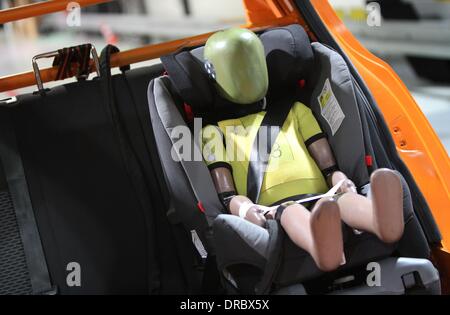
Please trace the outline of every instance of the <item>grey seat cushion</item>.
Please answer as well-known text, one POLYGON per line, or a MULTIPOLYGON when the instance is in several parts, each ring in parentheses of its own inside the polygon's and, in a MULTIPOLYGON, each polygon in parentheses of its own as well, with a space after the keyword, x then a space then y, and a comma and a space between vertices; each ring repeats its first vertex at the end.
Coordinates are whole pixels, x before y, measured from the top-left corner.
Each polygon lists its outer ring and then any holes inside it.
POLYGON ((215 243, 216 247, 221 249, 217 253, 218 262, 223 265, 218 268, 223 269, 229 267, 226 265, 245 264, 249 264, 263 269, 265 265, 267 257, 267 249, 269 241, 269 231, 237 216, 221 214, 215 220, 213 226, 215 243))

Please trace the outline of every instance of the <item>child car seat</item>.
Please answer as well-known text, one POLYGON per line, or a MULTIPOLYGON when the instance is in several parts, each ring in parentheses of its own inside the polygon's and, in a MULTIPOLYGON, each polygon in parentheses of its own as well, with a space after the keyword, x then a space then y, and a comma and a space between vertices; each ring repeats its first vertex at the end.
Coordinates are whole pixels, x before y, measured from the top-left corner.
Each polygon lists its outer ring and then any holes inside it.
MULTIPOLYGON (((183 51, 161 58, 169 76, 162 76, 151 81, 148 90, 148 101, 153 130, 166 182, 171 194, 173 217, 198 236, 198 241, 215 255, 224 286, 232 293, 274 293, 287 294, 324 293, 345 294, 350 293, 399 294, 417 292, 440 294, 439 274, 428 259, 431 251, 414 212, 407 184, 402 180, 404 191, 405 234, 397 244, 387 246, 368 233, 357 234, 344 227, 345 250, 347 263, 334 272, 324 274, 315 265, 311 257, 304 251, 296 247, 285 235, 276 221, 268 221, 268 229, 260 228, 238 217, 226 214, 218 198, 208 170, 201 157, 197 134, 201 127, 193 123, 193 117, 200 117, 209 122, 242 114, 239 105, 224 108, 203 67, 203 47, 189 51, 183 51), (190 139, 192 152, 187 153, 192 159, 181 159, 177 145, 180 135, 174 128, 180 126, 195 133, 190 139), (376 262, 381 269, 381 285, 371 287, 365 284, 368 262, 376 262)), ((269 74, 268 107, 284 93, 293 93, 313 111, 327 136, 335 154, 339 166, 362 190, 366 190, 370 172, 378 166, 377 159, 359 104, 361 98, 346 64, 339 54, 319 43, 310 43, 307 35, 298 24, 264 31, 260 36, 265 48, 269 74), (345 117, 338 128, 333 129, 322 114, 318 98, 325 84, 331 89, 345 117), (366 163, 369 155, 372 163, 366 163)))

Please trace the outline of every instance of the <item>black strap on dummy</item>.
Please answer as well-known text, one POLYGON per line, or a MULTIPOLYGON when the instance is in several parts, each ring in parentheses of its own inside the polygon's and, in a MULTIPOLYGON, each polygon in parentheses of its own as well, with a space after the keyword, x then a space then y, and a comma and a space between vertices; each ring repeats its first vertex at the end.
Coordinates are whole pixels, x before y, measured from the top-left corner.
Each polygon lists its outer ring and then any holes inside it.
POLYGON ((56 289, 52 286, 39 232, 33 210, 21 157, 19 154, 15 133, 9 115, 0 115, 0 155, 1 163, 4 167, 4 171, 15 212, 17 222, 21 238, 31 284, 32 294, 43 295, 51 295, 56 294, 56 289))
POLYGON ((283 124, 287 117, 295 99, 294 97, 285 97, 269 105, 269 106, 261 124, 254 140, 250 157, 247 179, 247 197, 257 204, 258 201, 263 181, 267 168, 271 152, 274 144, 283 124))

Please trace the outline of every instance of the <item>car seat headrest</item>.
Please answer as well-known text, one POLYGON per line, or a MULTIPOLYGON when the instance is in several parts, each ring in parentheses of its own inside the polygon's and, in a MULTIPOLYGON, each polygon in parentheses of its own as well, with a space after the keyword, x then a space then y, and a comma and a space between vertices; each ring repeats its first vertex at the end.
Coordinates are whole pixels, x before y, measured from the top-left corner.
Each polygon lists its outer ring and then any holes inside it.
MULTIPOLYGON (((299 80, 308 78, 311 73, 313 67, 314 57, 308 36, 304 30, 300 25, 294 24, 293 25, 271 29, 264 32, 259 36, 264 46, 268 68, 269 80, 269 94, 274 95, 284 92, 288 89, 293 88, 295 89, 299 80)), ((213 108, 217 97, 217 93, 213 83, 205 71, 203 63, 203 46, 189 51, 181 51, 161 57, 162 62, 176 91, 186 103, 193 107, 196 112, 205 112, 213 108)))
POLYGON ((264 32, 260 37, 264 45, 269 75, 269 90, 271 94, 276 94, 280 92, 285 93, 287 89, 296 88, 299 80, 308 78, 312 72, 314 61, 314 54, 308 37, 305 31, 300 25, 295 24, 285 27, 277 28, 264 32))
POLYGON ((169 76, 174 88, 181 97, 185 103, 189 104, 197 110, 202 112, 211 106, 214 101, 214 87, 203 67, 203 63, 192 55, 189 51, 183 51, 160 57, 161 60, 169 76))

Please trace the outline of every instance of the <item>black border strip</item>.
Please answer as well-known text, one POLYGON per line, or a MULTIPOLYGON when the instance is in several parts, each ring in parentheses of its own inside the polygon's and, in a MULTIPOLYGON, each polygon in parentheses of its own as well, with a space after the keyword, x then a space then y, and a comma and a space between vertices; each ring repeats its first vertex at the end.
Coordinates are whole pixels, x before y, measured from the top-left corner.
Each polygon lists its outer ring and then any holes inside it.
POLYGON ((307 148, 308 147, 315 142, 323 138, 325 138, 327 137, 325 133, 321 132, 317 134, 316 134, 304 141, 304 142, 307 148))
POLYGON ((230 164, 226 162, 220 161, 219 162, 215 162, 209 165, 208 164, 208 169, 211 171, 217 168, 223 167, 229 169, 231 173, 232 172, 232 168, 230 164))

